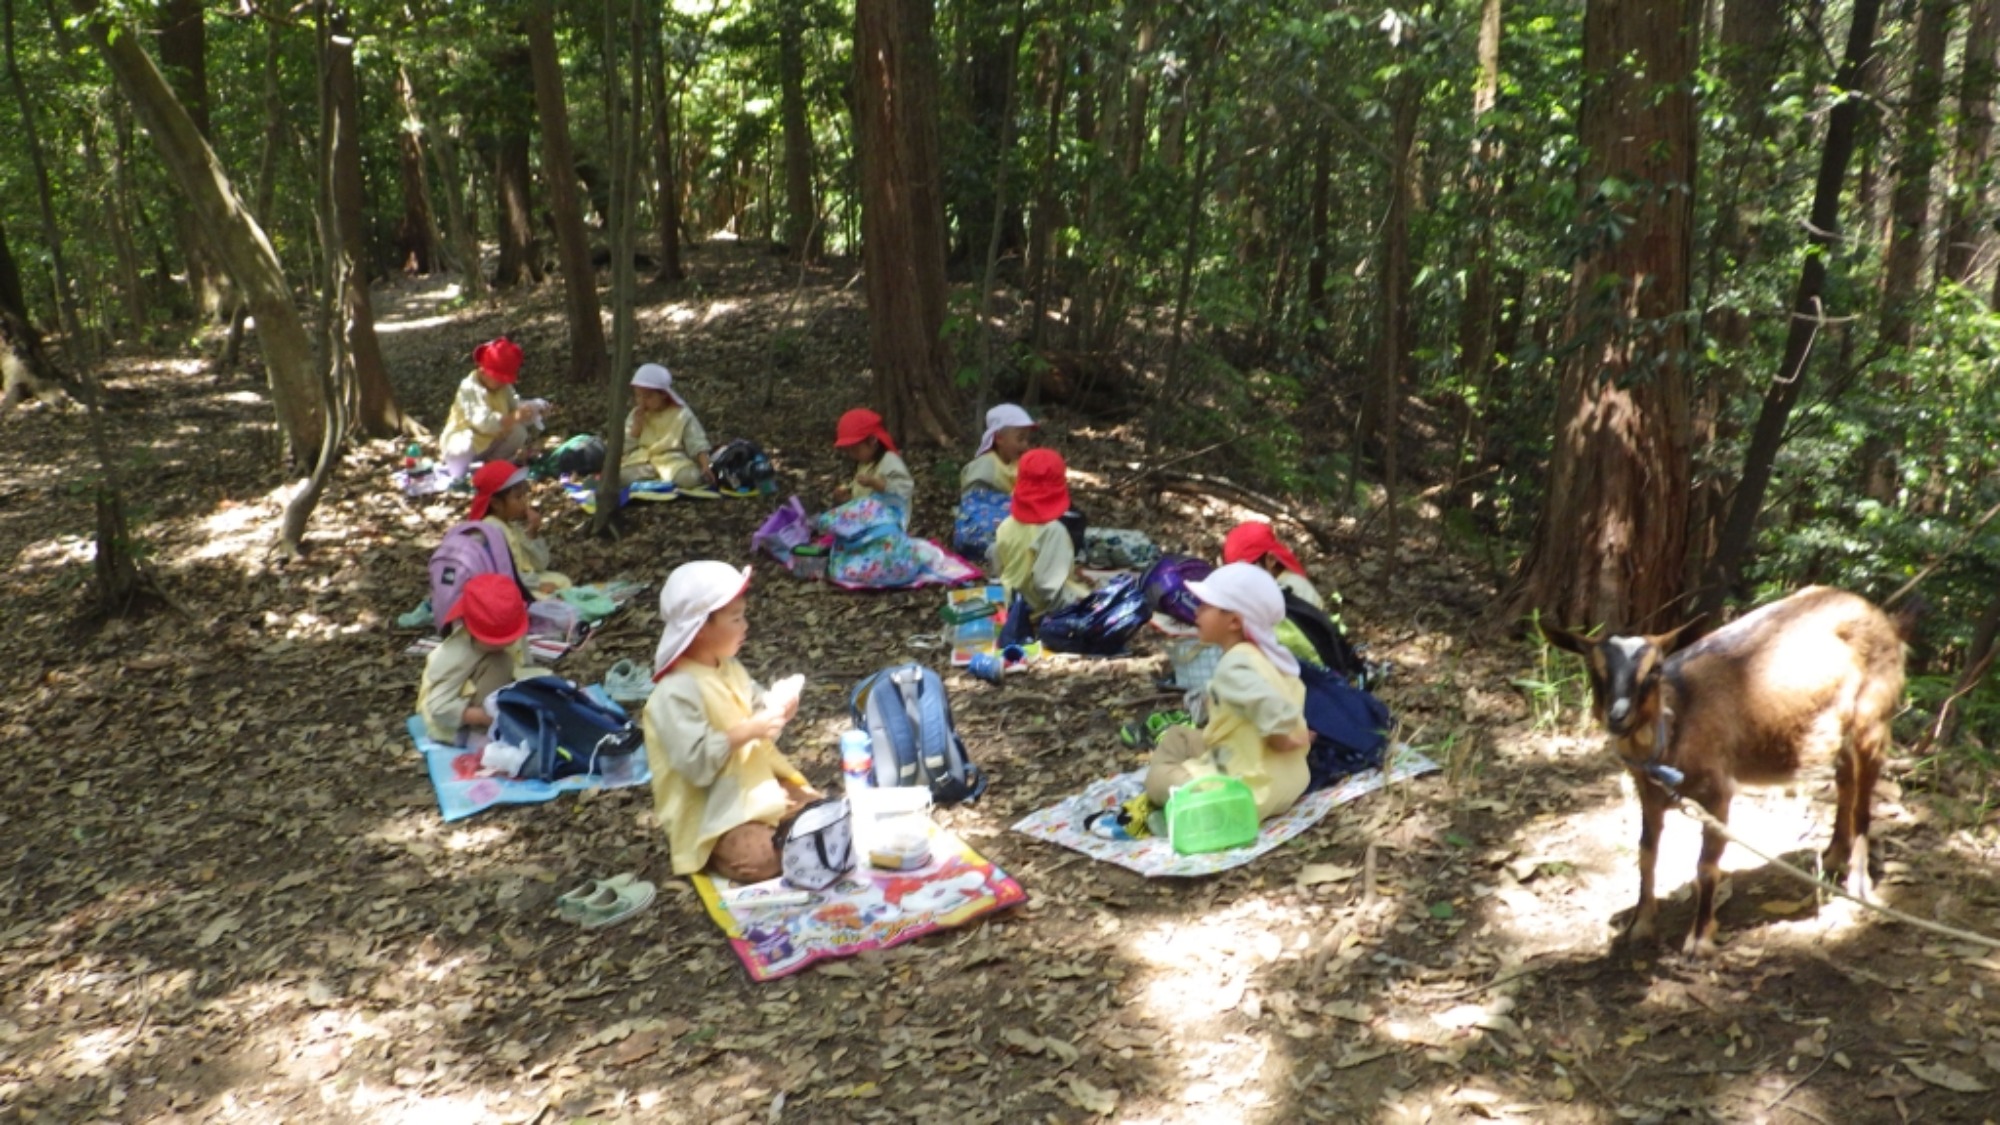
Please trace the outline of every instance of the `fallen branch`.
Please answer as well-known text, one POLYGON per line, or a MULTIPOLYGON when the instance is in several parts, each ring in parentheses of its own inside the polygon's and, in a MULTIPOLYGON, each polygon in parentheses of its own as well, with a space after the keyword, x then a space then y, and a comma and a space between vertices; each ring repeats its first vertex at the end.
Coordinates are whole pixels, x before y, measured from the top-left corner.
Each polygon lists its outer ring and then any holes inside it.
POLYGON ((1226 480, 1201 474, 1173 473, 1160 473, 1158 487, 1162 491, 1207 496, 1253 509, 1261 514, 1268 513, 1270 518, 1287 522, 1305 531, 1324 552, 1333 552, 1337 534, 1318 522, 1292 514, 1278 501, 1226 480))
POLYGON ((1173 457, 1152 466, 1142 468, 1128 464, 1128 468, 1139 469, 1134 474, 1110 486, 1109 491, 1116 492, 1126 491, 1146 478, 1171 466, 1182 463, 1215 451, 1233 443, 1237 439, 1232 437, 1223 441, 1214 443, 1200 449, 1173 457))

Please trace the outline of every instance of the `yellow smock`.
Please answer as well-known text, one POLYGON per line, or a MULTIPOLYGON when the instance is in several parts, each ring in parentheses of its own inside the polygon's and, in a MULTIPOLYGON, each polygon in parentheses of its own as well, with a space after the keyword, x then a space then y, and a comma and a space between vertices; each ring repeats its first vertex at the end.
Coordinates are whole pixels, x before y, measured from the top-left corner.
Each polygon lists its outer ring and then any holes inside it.
POLYGON ((961 470, 961 492, 982 485, 1010 494, 1014 492, 1019 464, 1009 464, 1001 460, 997 453, 990 450, 970 461, 961 470))
POLYGON ((637 438, 630 438, 631 424, 637 412, 628 413, 626 424, 627 444, 622 457, 621 469, 650 464, 662 481, 674 481, 676 473, 685 468, 699 469, 695 457, 710 450, 711 446, 703 428, 693 412, 682 406, 676 405, 648 417, 637 438))
POLYGON ((502 424, 504 417, 519 407, 519 397, 514 384, 504 384, 489 392, 476 372, 467 376, 458 387, 440 440, 440 457, 462 457, 474 455, 488 448, 507 433, 502 424))
POLYGON ((543 596, 543 587, 550 587, 550 592, 570 587, 575 583, 566 575, 547 569, 550 559, 548 544, 540 538, 530 538, 523 526, 489 516, 483 523, 497 526, 506 539, 519 581, 536 598, 543 596))
POLYGON ((452 742, 460 733, 463 711, 469 704, 481 703, 490 693, 518 680, 545 673, 529 665, 525 639, 496 650, 478 645, 464 627, 456 628, 427 656, 419 690, 417 709, 431 738, 441 742, 452 742))
POLYGON ((1297 676, 1281 673, 1254 643, 1244 642, 1231 647, 1219 661, 1206 691, 1208 720, 1201 734, 1209 750, 1202 758, 1189 762, 1190 772, 1199 775, 1203 767, 1243 780, 1256 798, 1260 818, 1269 818, 1290 809, 1311 783, 1306 751, 1276 751, 1266 747, 1266 737, 1293 733, 1304 728, 1305 686, 1297 676))
POLYGON ((789 808, 784 782, 803 787, 807 781, 770 739, 757 740, 731 751, 726 730, 755 714, 765 696, 738 660, 730 659, 715 667, 684 660, 658 682, 643 712, 642 723, 655 798, 655 817, 669 838, 673 873, 685 875, 704 870, 717 840, 729 830, 754 820, 776 826, 789 808))
POLYGON ((1075 554, 1068 530, 1056 519, 1042 524, 1024 524, 1009 515, 996 530, 991 557, 1008 601, 1019 591, 1037 615, 1059 609, 1089 594, 1089 587, 1074 577, 1075 554))

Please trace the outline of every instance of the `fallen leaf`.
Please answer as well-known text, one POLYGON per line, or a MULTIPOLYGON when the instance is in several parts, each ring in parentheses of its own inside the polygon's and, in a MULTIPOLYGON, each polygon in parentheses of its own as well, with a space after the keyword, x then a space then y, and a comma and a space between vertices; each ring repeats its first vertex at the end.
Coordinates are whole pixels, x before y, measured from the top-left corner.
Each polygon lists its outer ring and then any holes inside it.
POLYGON ((1992 1088, 1972 1076, 1942 1063, 1931 1064, 1905 1059, 1902 1064, 1914 1075, 1927 1083, 1957 1092, 1966 1093, 1985 1092, 1992 1088))
POLYGON ((1118 1100, 1118 1091, 1099 1088, 1079 1076, 1072 1074, 1066 1080, 1073 1104, 1098 1116, 1109 1116, 1115 1111, 1118 1100))
POLYGON ((1296 883, 1303 888, 1321 884, 1347 882, 1361 873, 1360 868, 1331 864, 1307 864, 1300 870, 1296 883))
POLYGON ((1812 907, 1814 903, 1813 898, 1802 898, 1798 899, 1780 899, 1764 901, 1758 905, 1762 912, 1776 916, 1787 916, 1800 913, 1812 907))
POLYGON ((232 913, 223 915, 210 922, 196 939, 195 944, 196 948, 206 948, 214 945, 224 936, 239 929, 242 923, 238 915, 232 913))

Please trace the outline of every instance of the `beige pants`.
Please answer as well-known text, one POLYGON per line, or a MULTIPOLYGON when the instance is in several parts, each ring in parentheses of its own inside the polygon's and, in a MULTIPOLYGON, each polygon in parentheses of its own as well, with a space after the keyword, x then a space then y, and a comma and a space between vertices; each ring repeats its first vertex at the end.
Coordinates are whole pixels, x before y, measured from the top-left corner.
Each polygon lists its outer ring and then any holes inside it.
MULTIPOLYGON (((679 467, 674 473, 672 483, 678 488, 707 488, 707 481, 698 465, 690 463, 679 467)), ((638 482, 660 479, 657 471, 649 462, 624 466, 620 473, 620 484, 625 487, 638 482)))
POLYGON ((1219 772, 1207 756, 1207 747, 1199 729, 1187 726, 1172 726, 1162 733, 1153 751, 1145 780, 1147 795, 1154 809, 1163 808, 1175 788, 1198 777, 1209 776, 1219 772))

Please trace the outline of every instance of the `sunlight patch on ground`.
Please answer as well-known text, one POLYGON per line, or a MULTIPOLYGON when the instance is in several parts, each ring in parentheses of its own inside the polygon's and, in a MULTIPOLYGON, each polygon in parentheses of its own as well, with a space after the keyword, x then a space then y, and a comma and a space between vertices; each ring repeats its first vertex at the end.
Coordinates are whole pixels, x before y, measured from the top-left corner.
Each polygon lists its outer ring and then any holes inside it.
POLYGON ((235 391, 220 394, 215 397, 221 401, 237 405, 254 406, 264 406, 267 400, 265 395, 250 391, 235 391))
POLYGON ((419 318, 399 318, 392 320, 379 320, 376 325, 376 334, 385 336, 417 330, 439 328, 452 324, 460 318, 457 313, 447 313, 419 318))
POLYGON ((95 543, 91 537, 71 535, 46 540, 30 545, 21 552, 14 567, 17 578, 22 572, 40 570, 62 570, 78 564, 89 564, 95 557, 95 543))
POLYGON ((180 553, 172 560, 182 564, 260 553, 267 547, 273 532, 272 522, 280 513, 264 502, 225 503, 217 511, 197 523, 195 528, 203 539, 190 549, 180 553))

